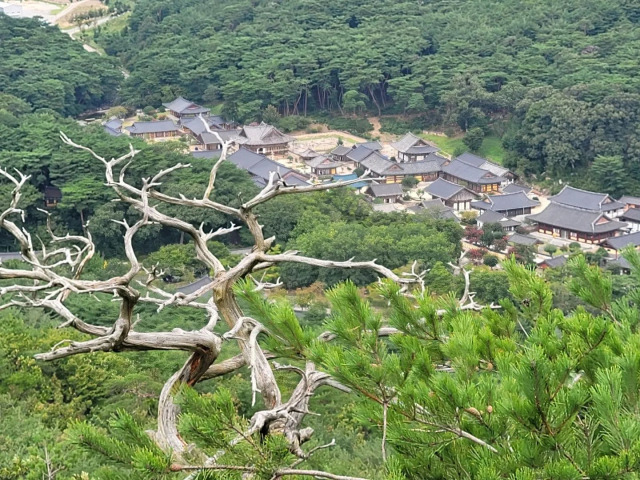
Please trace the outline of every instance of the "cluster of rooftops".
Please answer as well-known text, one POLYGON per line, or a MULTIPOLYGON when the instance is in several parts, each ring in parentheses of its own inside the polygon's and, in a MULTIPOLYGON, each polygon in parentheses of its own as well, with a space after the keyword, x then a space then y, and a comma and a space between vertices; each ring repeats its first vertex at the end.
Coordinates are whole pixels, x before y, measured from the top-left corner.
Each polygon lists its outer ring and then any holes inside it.
MULTIPOLYGON (((389 145, 397 152, 393 158, 382 153, 383 147, 379 142, 365 142, 350 146, 339 145, 328 154, 322 154, 309 149, 298 153, 290 151, 290 144, 294 139, 270 125, 263 123, 239 127, 219 116, 211 115, 209 109, 178 96, 174 101, 163 104, 166 110, 175 120, 170 119, 147 122, 136 122, 125 129, 130 135, 151 138, 189 134, 196 138, 201 147, 191 153, 196 157, 212 158, 218 155, 223 142, 232 141, 237 149, 228 159, 239 167, 247 170, 258 185, 265 185, 271 172, 277 172, 284 181, 291 185, 301 185, 310 183, 311 177, 272 159, 293 153, 305 162, 311 171, 311 176, 324 177, 333 180, 356 179, 355 174, 338 176, 339 168, 349 162, 377 179, 366 185, 368 194, 387 203, 399 201, 403 194, 400 184, 405 177, 413 177, 428 184, 424 192, 432 198, 411 209, 439 209, 446 217, 455 218, 454 211, 474 209, 480 211, 479 223, 500 223, 507 230, 512 230, 521 223, 512 217, 520 217, 538 225, 540 232, 563 238, 596 244, 631 228, 640 230, 640 210, 626 203, 631 197, 623 197, 618 201, 605 194, 590 192, 567 186, 558 194, 549 198, 549 204, 539 213, 531 214, 532 210, 540 206, 538 199, 531 196, 531 189, 515 183, 517 176, 502 166, 469 152, 452 158, 442 155, 438 148, 410 132, 389 145)), ((122 120, 112 119, 103 124, 106 132, 113 135, 123 135, 122 120)))

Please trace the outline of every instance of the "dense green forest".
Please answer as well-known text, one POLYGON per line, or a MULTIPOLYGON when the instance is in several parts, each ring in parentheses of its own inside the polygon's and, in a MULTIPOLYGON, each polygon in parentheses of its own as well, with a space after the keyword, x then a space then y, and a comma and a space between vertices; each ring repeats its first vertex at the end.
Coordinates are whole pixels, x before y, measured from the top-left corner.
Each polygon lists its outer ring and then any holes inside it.
POLYGON ((35 19, 16 19, 0 14, 0 116, 6 116, 7 112, 17 108, 19 104, 9 98, 16 97, 26 102, 31 109, 49 109, 64 115, 74 115, 109 104, 115 99, 118 87, 123 77, 117 66, 118 62, 106 57, 99 57, 84 50, 82 46, 56 27, 45 24, 35 19))

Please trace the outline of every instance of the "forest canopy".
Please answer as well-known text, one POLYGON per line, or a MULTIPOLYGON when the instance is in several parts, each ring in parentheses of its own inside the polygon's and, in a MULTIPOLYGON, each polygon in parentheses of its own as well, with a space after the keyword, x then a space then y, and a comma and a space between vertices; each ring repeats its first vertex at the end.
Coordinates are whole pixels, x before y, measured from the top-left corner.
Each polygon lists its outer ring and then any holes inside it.
MULTIPOLYGON (((422 112, 456 102, 456 83, 461 75, 476 77, 483 90, 491 94, 509 87, 501 99, 507 104, 519 98, 521 90, 544 85, 560 90, 579 84, 599 85, 601 90, 619 89, 637 93, 640 88, 635 52, 640 44, 638 11, 632 1, 572 0, 560 3, 552 1, 524 2, 513 0, 461 0, 420 2, 385 0, 372 4, 359 0, 335 2, 302 1, 196 0, 143 0, 136 3, 127 29, 120 33, 105 34, 99 38, 108 53, 118 55, 132 74, 121 93, 127 102, 138 106, 157 105, 181 93, 197 101, 223 100, 229 114, 245 115, 273 103, 285 113, 348 109, 365 99, 370 109, 383 108, 392 101, 399 111, 422 112)), ((477 110, 489 106, 470 103, 465 114, 471 121, 477 110)), ((510 105, 495 105, 496 113, 510 105)))
POLYGON ((0 117, 6 116, 6 112, 14 115, 24 113, 25 103, 32 109, 49 109, 66 116, 76 115, 84 111, 100 107, 113 101, 122 78, 122 74, 117 67, 117 62, 107 57, 102 57, 84 50, 81 44, 75 41, 56 27, 45 24, 35 19, 15 19, 5 15, 0 15, 0 117))

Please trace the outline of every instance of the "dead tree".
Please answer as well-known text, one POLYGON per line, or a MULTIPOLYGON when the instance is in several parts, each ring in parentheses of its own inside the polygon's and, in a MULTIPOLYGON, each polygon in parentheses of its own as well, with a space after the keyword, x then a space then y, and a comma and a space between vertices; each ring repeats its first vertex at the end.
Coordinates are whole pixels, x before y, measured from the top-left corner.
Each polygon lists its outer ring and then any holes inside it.
MULTIPOLYGON (((309 400, 318 386, 327 385, 343 390, 348 390, 307 361, 305 369, 270 364, 270 355, 261 349, 257 338, 266 331, 259 321, 244 314, 238 305, 233 289, 237 281, 285 261, 327 268, 369 269, 404 286, 421 281, 424 272, 400 276, 374 261, 333 261, 307 257, 295 251, 278 254, 268 253, 276 238, 266 238, 255 212, 256 207, 280 195, 300 194, 340 187, 362 179, 326 185, 290 186, 276 172, 272 172, 267 185, 256 195, 236 208, 212 200, 217 173, 226 156, 229 143, 223 142, 222 154, 212 167, 207 185, 201 198, 174 197, 161 192, 160 185, 171 173, 190 166, 180 163, 143 180, 140 187, 126 179, 127 168, 139 152, 131 146, 128 153, 118 158, 107 159, 61 134, 62 141, 85 152, 104 165, 106 185, 114 191, 118 199, 139 212, 139 219, 131 225, 119 220, 124 230, 124 245, 129 268, 125 274, 105 280, 87 280, 81 276, 83 269, 96 251, 88 229, 85 236, 72 235, 56 236, 49 222, 50 245, 34 244, 33 238, 22 224, 24 217, 19 205, 22 188, 30 177, 0 169, 0 175, 15 185, 10 204, 0 212, 0 227, 17 239, 24 260, 30 267, 25 269, 0 267, 0 279, 18 281, 12 285, 0 288, 0 296, 6 299, 0 309, 12 307, 39 307, 55 313, 61 320, 60 328, 71 328, 92 337, 85 341, 65 341, 53 346, 50 351, 36 355, 37 359, 47 361, 96 351, 109 352, 160 350, 181 350, 190 354, 184 365, 167 380, 159 396, 157 429, 153 434, 154 440, 179 462, 186 446, 177 429, 179 409, 173 399, 180 386, 194 384, 249 366, 253 393, 261 395, 266 408, 253 416, 246 437, 256 432, 279 432, 288 439, 291 451, 303 459, 308 455, 300 447, 312 436, 312 429, 301 427, 309 400), (133 239, 140 230, 151 223, 174 228, 191 237, 199 260, 212 272, 211 280, 195 292, 188 294, 166 292, 155 284, 162 272, 156 268, 149 270, 143 267, 133 247, 133 239), (160 309, 170 306, 197 309, 207 316, 201 329, 186 331, 178 328, 163 332, 145 332, 136 330, 133 307, 144 303, 154 304, 160 309), (119 314, 108 327, 98 325, 90 318, 80 318, 66 306, 69 295, 110 294, 119 305, 119 314), (255 245, 236 265, 226 268, 207 246, 208 241, 236 230, 243 226, 249 229, 255 245), (215 211, 236 218, 239 224, 209 232, 157 209, 163 203, 215 211), (299 383, 288 400, 283 399, 274 375, 274 368, 294 369, 300 376, 299 383), (242 354, 220 362, 216 362, 224 342, 235 339, 242 354), (228 332, 221 336, 212 331, 220 319, 228 326, 228 332), (144 283, 134 279, 143 271, 148 275, 144 283), (206 294, 211 294, 206 302, 200 299, 206 294)), ((348 478, 321 472, 290 469, 276 476, 305 475, 328 478, 348 478)), ((220 468, 217 456, 206 461, 207 468, 220 468)), ((228 467, 249 473, 252 467, 228 467)), ((257 282, 256 289, 270 286, 257 282)), ((381 335, 393 333, 385 330, 381 335)))

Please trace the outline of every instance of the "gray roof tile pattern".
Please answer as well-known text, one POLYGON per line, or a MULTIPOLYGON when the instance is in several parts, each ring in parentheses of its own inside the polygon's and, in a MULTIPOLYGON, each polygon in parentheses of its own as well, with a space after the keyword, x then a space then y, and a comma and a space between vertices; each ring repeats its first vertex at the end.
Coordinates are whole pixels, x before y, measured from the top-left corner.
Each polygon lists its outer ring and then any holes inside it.
POLYGON ((526 194, 530 193, 532 188, 525 186, 520 185, 513 183, 506 186, 502 189, 503 193, 510 193, 523 192, 526 194))
POLYGON ((223 130, 222 126, 223 127, 226 122, 222 117, 216 116, 203 116, 202 119, 200 117, 190 118, 184 119, 180 122, 183 127, 191 131, 195 135, 197 136, 206 131, 205 125, 202 120, 204 120, 210 128, 214 129, 223 130))
POLYGON ((366 158, 374 152, 374 150, 362 145, 356 147, 351 149, 346 155, 348 159, 358 163, 366 158))
POLYGON ((425 145, 421 146, 415 146, 408 149, 405 153, 410 154, 430 154, 439 151, 439 149, 435 147, 428 145, 425 145))
POLYGON ((626 227, 625 223, 610 219, 600 212, 586 210, 555 203, 550 203, 543 211, 535 215, 531 215, 527 217, 531 221, 565 229, 567 230, 586 233, 602 233, 615 231, 626 227))
POLYGON ((503 212, 508 210, 512 210, 536 207, 540 205, 539 201, 529 199, 525 193, 521 191, 518 192, 499 195, 488 196, 486 200, 472 203, 472 207, 475 208, 485 210, 492 210, 498 212, 503 212))
POLYGON ((441 171, 441 166, 435 161, 417 161, 415 162, 407 162, 396 164, 400 166, 404 174, 409 175, 416 175, 433 173, 441 171))
POLYGON ((108 128, 116 131, 120 131, 124 122, 120 119, 116 118, 112 118, 102 124, 105 128, 108 128))
POLYGON ((338 156, 343 156, 350 152, 352 149, 343 145, 339 145, 329 153, 338 156))
POLYGON ((486 158, 480 157, 469 152, 466 152, 454 158, 468 164, 480 168, 487 160, 486 158))
POLYGON ((165 132, 178 131, 179 127, 171 120, 160 120, 162 121, 140 122, 136 122, 131 126, 125 129, 133 134, 156 133, 165 132))
POLYGON ((603 212, 623 208, 624 204, 616 201, 607 194, 587 191, 575 188, 567 185, 563 188, 561 192, 556 195, 549 198, 551 202, 570 206, 586 210, 603 212))
POLYGON ((486 210, 480 215, 475 219, 479 222, 484 224, 487 223, 498 223, 507 218, 501 214, 490 210, 486 210))
POLYGON ((264 156, 248 150, 244 148, 241 148, 227 158, 239 168, 246 170, 253 176, 255 181, 260 185, 266 185, 271 172, 278 172, 289 185, 307 185, 308 183, 305 176, 279 163, 264 156))
POLYGON ((505 179, 490 172, 465 163, 456 159, 447 165, 442 167, 442 171, 452 176, 472 183, 481 184, 489 184, 502 183, 505 179))
POLYGON ((370 149, 371 150, 378 151, 382 149, 382 145, 377 141, 372 141, 370 142, 364 142, 356 144, 356 147, 363 146, 370 149))
POLYGON ((555 268, 563 266, 567 263, 568 257, 569 256, 563 255, 559 256, 557 256, 552 258, 543 260, 539 265, 545 264, 546 265, 551 268, 555 268))
POLYGON ((621 203, 633 205, 640 205, 640 197, 631 196, 625 195, 620 198, 619 201, 621 203))
POLYGON ((384 172, 398 164, 391 161, 385 156, 376 151, 369 150, 370 153, 359 162, 362 168, 370 170, 376 174, 383 175, 384 172))
POLYGON ((418 137, 412 133, 408 132, 401 138, 395 142, 391 143, 391 147, 400 152, 405 153, 431 153, 439 151, 439 148, 428 145, 426 141, 418 137), (419 151, 411 152, 409 150, 416 147, 429 147, 423 152, 419 151))
POLYGON ((176 112, 180 114, 193 114, 206 113, 210 111, 210 109, 201 106, 182 97, 179 97, 171 102, 162 104, 167 109, 176 112))
POLYGON ((633 268, 632 266, 627 259, 621 256, 617 258, 608 257, 605 259, 606 263, 612 266, 616 266, 622 269, 626 269, 629 270, 633 268))
POLYGON ((223 142, 231 141, 235 141, 239 139, 238 131, 234 130, 211 130, 217 134, 209 132, 202 132, 199 136, 204 145, 213 144, 219 144, 220 142, 216 135, 220 136, 223 142))
POLYGON ((541 242, 532 236, 515 233, 508 237, 508 243, 519 244, 529 246, 533 246, 541 242))
POLYGON ((335 161, 329 157, 325 155, 318 155, 305 163, 312 168, 324 167, 322 168, 335 168, 340 167, 341 163, 335 161))
POLYGON ((441 178, 439 178, 425 188, 425 192, 426 192, 432 195, 446 200, 454 196, 461 191, 465 189, 465 187, 445 180, 441 178))
POLYGON ((640 232, 636 232, 628 234, 614 237, 610 238, 605 241, 606 245, 607 245, 616 250, 620 250, 629 245, 636 246, 634 247, 640 246, 640 232))
POLYGON ((494 174, 498 176, 503 176, 508 174, 509 170, 501 166, 482 157, 467 152, 455 158, 458 160, 469 165, 485 170, 489 171, 494 174))
POLYGON ((385 197, 402 196, 403 192, 401 185, 394 183, 389 184, 375 184, 370 186, 369 188, 373 196, 377 198, 380 197, 385 197))
POLYGON ((442 199, 434 199, 432 200, 425 200, 421 202, 421 206, 422 206, 424 210, 432 214, 437 214, 438 217, 444 219, 453 219, 459 221, 458 217, 455 214, 453 208, 445 205, 442 199))
POLYGON ((274 145, 292 142, 293 138, 281 132, 275 127, 262 122, 260 125, 247 125, 243 127, 239 135, 239 143, 256 146, 263 145, 274 145))
POLYGON ((630 208, 619 217, 620 219, 624 221, 628 221, 636 223, 640 223, 640 208, 630 208))

